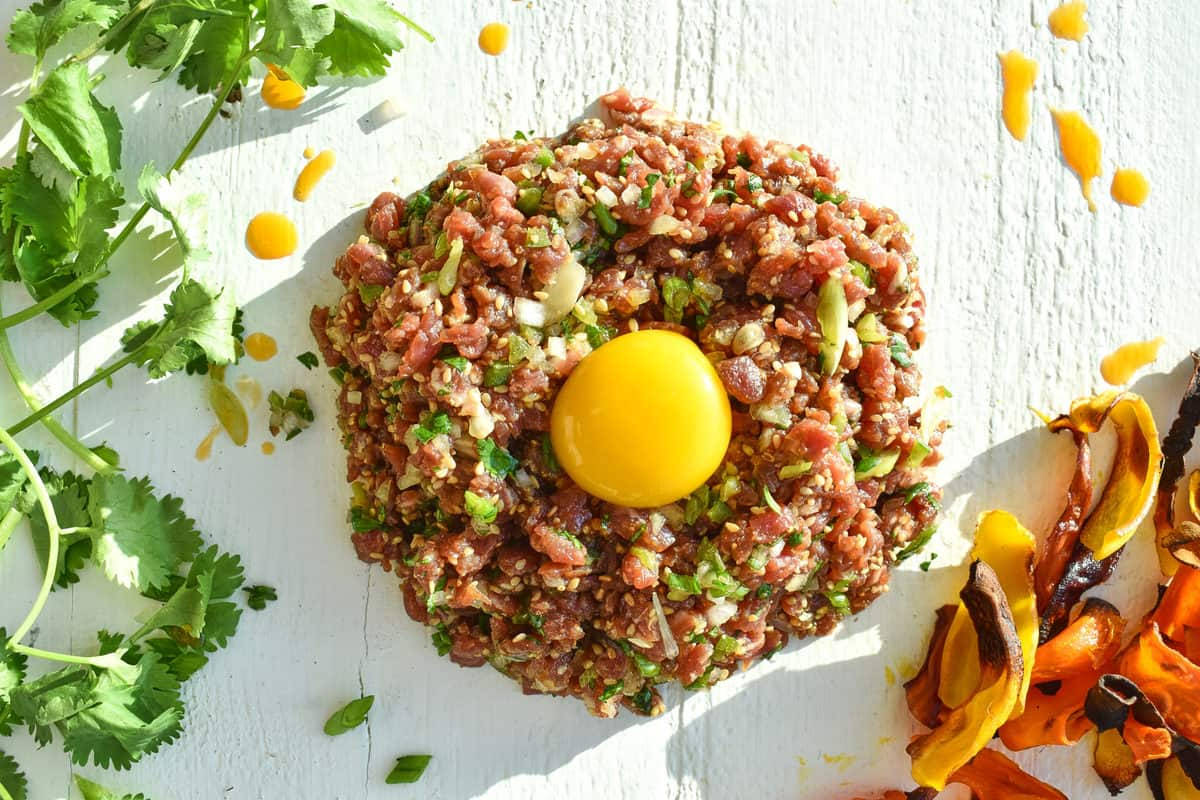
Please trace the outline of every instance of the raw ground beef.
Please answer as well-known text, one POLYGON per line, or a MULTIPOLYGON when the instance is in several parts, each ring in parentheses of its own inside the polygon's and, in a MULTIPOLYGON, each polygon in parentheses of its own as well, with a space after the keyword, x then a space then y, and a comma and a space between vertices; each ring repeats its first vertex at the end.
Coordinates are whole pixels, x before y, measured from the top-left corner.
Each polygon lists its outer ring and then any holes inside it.
POLYGON ((781 648, 790 636, 824 634, 886 590, 889 569, 934 522, 940 491, 924 482, 923 470, 937 461, 943 423, 920 429, 919 374, 911 355, 923 342, 924 299, 907 229, 892 211, 844 194, 831 161, 807 149, 678 119, 621 89, 601 99, 607 120, 586 119, 558 138, 491 140, 413 196, 380 195, 369 207, 364 234, 334 264, 347 292, 333 306, 312 309, 311 328, 340 386, 339 409, 353 491, 352 540, 360 558, 397 573, 409 616, 432 629, 433 645, 463 666, 490 664, 530 692, 577 696, 594 715, 614 716, 620 704, 647 715, 664 709, 656 685, 673 680, 700 689, 781 648), (577 362, 613 335, 657 326, 690 336, 713 361, 732 399, 733 435, 723 465, 694 495, 657 510, 617 507, 585 494, 557 467, 546 431, 556 392, 577 362), (818 289, 829 281, 841 282, 852 327, 874 314, 861 339, 851 328, 839 363, 822 371, 818 289), (541 329, 517 320, 572 258, 588 271, 575 311, 541 329))

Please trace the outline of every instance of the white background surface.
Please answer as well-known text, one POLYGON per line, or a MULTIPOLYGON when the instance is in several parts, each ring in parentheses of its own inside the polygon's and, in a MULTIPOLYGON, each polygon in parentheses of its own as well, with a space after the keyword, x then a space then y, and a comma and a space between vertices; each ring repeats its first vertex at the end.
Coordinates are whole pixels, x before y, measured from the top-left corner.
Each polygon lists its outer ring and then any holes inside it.
MULTIPOLYGON (((278 359, 236 367, 271 388, 305 387, 319 418, 309 432, 264 457, 265 411, 254 413, 251 446, 239 450, 220 439, 210 462, 196 463, 192 452, 212 423, 199 382, 181 377, 153 386, 129 370, 60 416, 91 442, 110 441, 129 470, 178 495, 211 538, 244 556, 250 580, 278 586, 280 600, 263 613, 246 612, 239 637, 190 683, 184 739, 121 775, 83 768, 88 777, 160 800, 227 798, 695 798, 706 797, 823 798, 910 784, 904 746, 911 731, 900 685, 885 681, 886 668, 908 678, 921 656, 935 607, 955 595, 974 517, 986 507, 1008 507, 1041 536, 1057 514, 1070 467, 1070 445, 1038 429, 1026 405, 1061 411, 1072 397, 1098 388, 1097 360, 1122 341, 1162 334, 1168 341, 1155 373, 1138 381, 1165 427, 1183 388, 1186 351, 1199 343, 1195 217, 1200 171, 1199 5, 1189 1, 1095 2, 1083 44, 1054 41, 1043 23, 1053 3, 816 2, 443 2, 412 2, 402 9, 438 36, 432 46, 413 37, 385 82, 315 91, 298 112, 270 111, 259 100, 254 82, 234 120, 217 120, 186 173, 210 193, 213 260, 244 301, 248 331, 266 330, 280 341, 278 359), (600 94, 621 84, 691 115, 810 145, 835 159, 851 192, 894 207, 913 230, 930 301, 928 346, 919 354, 928 387, 943 382, 953 390, 955 427, 946 443, 947 518, 931 549, 940 555, 927 575, 910 562, 893 577, 893 591, 828 639, 800 644, 703 695, 667 690, 668 713, 654 720, 592 720, 574 700, 521 696, 513 683, 487 669, 463 670, 436 656, 424 630, 406 618, 393 577, 356 562, 343 518, 348 498, 328 379, 293 360, 309 348, 308 308, 337 296, 332 259, 359 231, 363 205, 396 180, 411 192, 486 137, 521 129, 555 133, 600 94), (1047 104, 1082 110, 1103 138, 1105 176, 1097 186, 1098 212, 1091 214, 1058 156, 1047 104), (1015 143, 1000 125, 997 51, 1018 47, 1041 62, 1030 141, 1015 143), (255 262, 240 239, 249 216, 267 209, 288 212, 301 230, 300 251, 282 262, 255 262), (291 186, 308 146, 337 149, 339 163, 306 205, 291 201, 291 186), (1122 209, 1108 198, 1108 179, 1116 164, 1141 168, 1154 186, 1144 210, 1122 209), (362 690, 378 697, 368 725, 334 740, 320 733, 327 714, 362 690), (411 751, 435 754, 422 783, 407 787, 382 783, 395 757, 411 751), (512 26, 512 42, 499 60, 482 55, 474 42, 479 26, 496 18, 512 26), (394 96, 408 115, 368 134, 357 121, 378 103, 394 96)), ((16 350, 48 399, 111 357, 126 321, 158 313, 175 259, 148 230, 127 246, 102 289, 101 318, 71 330, 43 319, 14 331, 16 350)), ((118 108, 126 126, 126 186, 146 159, 168 164, 209 105, 170 84, 154 87, 118 62, 98 93, 118 108)), ((37 632, 39 646, 86 650, 97 627, 118 624, 108 589, 94 579, 55 594, 37 632)), ((1106 796, 1090 769, 1090 738, 1077 749, 1023 754, 1020 761, 1076 799, 1106 796)), ((1141 614, 1153 596, 1153 555, 1145 531, 1102 593, 1130 614, 1141 614)), ((0 561, 0 623, 16 624, 36 591, 35 560, 22 535, 0 561)), ((35 799, 67 796, 70 765, 57 744, 38 752, 20 736, 12 752, 29 772, 35 799)), ((0 54, 0 132, 10 153, 25 61, 0 54)), ((6 383, 0 393, 4 421, 23 412, 6 383)), ((22 438, 71 466, 39 430, 22 438)), ((11 286, 2 295, 9 311, 27 302, 11 286)), ((0 0, 0 17, 11 18, 14 0, 0 0)), ((1149 797, 1143 782, 1125 796, 1149 797)))

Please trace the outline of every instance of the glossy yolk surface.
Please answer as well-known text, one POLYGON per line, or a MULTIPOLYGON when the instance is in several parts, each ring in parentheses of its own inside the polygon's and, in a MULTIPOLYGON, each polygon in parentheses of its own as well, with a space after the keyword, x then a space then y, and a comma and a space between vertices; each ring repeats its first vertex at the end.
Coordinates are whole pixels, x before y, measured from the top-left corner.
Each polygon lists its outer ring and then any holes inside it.
POLYGON ((294 110, 304 101, 306 93, 305 89, 298 83, 290 79, 284 72, 274 65, 268 65, 268 72, 264 79, 260 92, 262 98, 265 104, 272 108, 282 110, 294 110))
POLYGON ((686 337, 670 331, 648 330, 621 335, 585 357, 572 372, 558 394, 551 415, 551 440, 560 464, 582 489, 606 501, 632 507, 653 507, 675 501, 696 489, 721 465, 732 433, 729 401, 722 382, 703 352, 686 337))
POLYGON ((1087 4, 1081 0, 1063 3, 1049 13, 1048 22, 1051 33, 1057 38, 1081 41, 1090 28, 1085 18, 1087 4))
POLYGON ((1150 190, 1149 181, 1137 170, 1126 168, 1122 168, 1115 171, 1110 189, 1111 195, 1115 201, 1124 205, 1135 206, 1141 206, 1148 197, 1150 190))
POLYGON ((1003 84, 1002 116, 1007 129, 1016 140, 1024 141, 1030 128, 1031 112, 1031 91, 1036 79, 1038 66, 1035 60, 1027 58, 1015 49, 1006 53, 999 54, 1002 72, 1003 84))
POLYGON ((509 27, 502 23, 494 22, 484 26, 479 33, 478 44, 481 50, 488 55, 497 56, 506 49, 509 36, 509 27))
POLYGON ((298 201, 303 202, 307 200, 316 185, 335 164, 336 156, 333 150, 324 150, 310 160, 301 171, 294 184, 293 197, 298 201))
POLYGON ((260 259, 275 259, 289 256, 295 251, 298 241, 297 233, 294 224, 284 215, 273 212, 263 212, 252 218, 247 227, 245 240, 247 247, 254 256, 260 259))
POLYGON ((266 441, 261 444, 261 452, 265 455, 272 455, 275 451, 275 446, 273 442, 266 441))
POLYGON ((1091 182, 1102 173, 1101 158, 1101 145, 1099 137, 1078 112, 1050 109, 1057 128, 1060 147, 1063 159, 1079 178, 1083 195, 1092 211, 1096 208, 1092 195, 1091 182))
POLYGON ((1152 340, 1132 342, 1121 346, 1102 359, 1100 369, 1102 378, 1109 384, 1118 386, 1126 384, 1137 370, 1155 361, 1160 348, 1165 341, 1161 336, 1152 340))
POLYGON ((245 353, 257 361, 266 361, 277 354, 277 344, 273 337, 261 332, 256 332, 247 336, 244 342, 245 353))

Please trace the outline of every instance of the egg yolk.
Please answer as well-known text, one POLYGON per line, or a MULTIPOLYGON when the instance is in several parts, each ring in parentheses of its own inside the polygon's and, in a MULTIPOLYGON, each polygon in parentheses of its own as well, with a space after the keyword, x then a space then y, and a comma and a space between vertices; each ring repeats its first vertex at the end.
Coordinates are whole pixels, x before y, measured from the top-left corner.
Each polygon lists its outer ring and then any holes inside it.
POLYGON ((258 361, 265 361, 275 356, 278 350, 276 340, 269 335, 261 332, 255 332, 246 337, 243 344, 246 354, 258 361))
POLYGON ((283 110, 294 110, 304 101, 306 94, 304 87, 289 78, 287 74, 274 65, 268 65, 268 72, 263 81, 260 94, 265 104, 274 109, 283 110))
POLYGON ((608 502, 631 507, 653 507, 679 500, 703 484, 722 463, 731 436, 731 412, 727 394, 713 366, 694 343, 678 333, 660 330, 645 330, 620 336, 586 356, 573 370, 559 392, 551 414, 551 439, 557 459, 573 480, 587 492, 608 502))
POLYGON ((252 218, 247 227, 245 239, 247 247, 254 256, 260 259, 267 260, 282 258, 292 254, 297 247, 298 237, 294 224, 284 215, 274 212, 263 212, 252 218))
POLYGON ((478 44, 481 50, 488 55, 499 56, 507 47, 509 35, 508 26, 503 23, 495 22, 485 25, 481 30, 478 37, 478 44))

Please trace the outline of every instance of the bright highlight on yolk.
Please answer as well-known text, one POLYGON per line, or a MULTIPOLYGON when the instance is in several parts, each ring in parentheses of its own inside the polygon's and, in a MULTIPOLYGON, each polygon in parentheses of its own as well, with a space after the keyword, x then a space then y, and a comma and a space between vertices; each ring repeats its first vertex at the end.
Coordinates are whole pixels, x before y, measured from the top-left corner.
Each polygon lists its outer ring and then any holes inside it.
POLYGON ((495 21, 484 26, 479 33, 478 44, 481 50, 488 55, 498 56, 506 49, 509 36, 509 29, 507 25, 495 21))
POLYGON ((278 351, 277 343, 270 335, 260 332, 255 332, 246 337, 243 345, 247 355, 257 361, 265 361, 275 356, 278 351))
POLYGON ((266 260, 282 258, 292 254, 296 249, 298 241, 297 233, 294 225, 286 216, 273 212, 263 212, 252 218, 247 227, 245 240, 247 247, 255 257, 266 260))
POLYGON ((557 396, 551 415, 551 441, 560 464, 582 489, 606 501, 632 507, 654 507, 678 500, 702 485, 720 465, 732 435, 729 399, 718 375, 700 349, 686 337, 670 331, 646 330, 620 336, 585 357, 573 370, 557 396))
POLYGON ((274 65, 268 65, 268 73, 265 77, 260 92, 261 96, 265 104, 272 108, 282 110, 294 110, 304 101, 306 93, 305 89, 298 83, 290 79, 287 74, 274 65))

